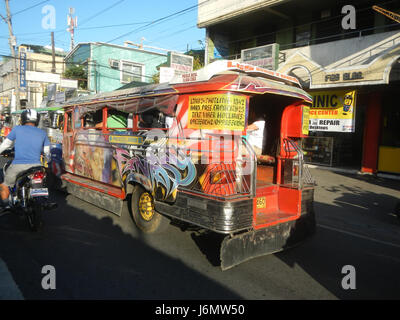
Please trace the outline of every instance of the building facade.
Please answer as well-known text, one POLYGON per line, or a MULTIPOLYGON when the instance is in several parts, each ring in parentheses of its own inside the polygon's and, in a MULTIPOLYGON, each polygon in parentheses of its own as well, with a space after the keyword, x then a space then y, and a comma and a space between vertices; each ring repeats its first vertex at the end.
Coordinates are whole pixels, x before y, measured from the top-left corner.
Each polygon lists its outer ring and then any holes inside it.
POLYGON ((206 28, 206 63, 218 59, 236 59, 269 68, 297 77, 305 89, 315 98, 310 117, 310 136, 303 144, 303 149, 309 162, 331 166, 354 168, 367 173, 386 172, 400 174, 400 108, 397 100, 400 87, 400 23, 377 11, 372 7, 377 5, 393 13, 392 17, 400 19, 400 3, 396 1, 372 1, 366 0, 352 1, 272 0, 241 1, 229 0, 209 2, 199 0, 198 26, 206 28))
POLYGON ((9 108, 13 111, 15 110, 15 87, 18 82, 21 107, 25 107, 36 108, 41 106, 44 97, 47 96, 48 85, 54 85, 58 90, 71 89, 77 89, 77 81, 73 80, 63 79, 62 75, 65 70, 64 58, 65 54, 63 51, 55 51, 54 63, 51 49, 46 47, 35 45, 24 44, 19 46, 17 50, 18 55, 17 60, 17 70, 15 70, 14 60, 10 58, 4 60, 0 65, 0 98, 2 109, 9 108))
POLYGON ((85 65, 88 76, 88 90, 94 93, 111 91, 119 88, 124 85, 134 81, 148 83, 152 82, 152 76, 158 72, 157 67, 167 61, 167 55, 162 53, 152 52, 138 48, 134 48, 98 42, 91 43, 80 43, 66 56, 65 61, 67 65, 72 64, 85 65))

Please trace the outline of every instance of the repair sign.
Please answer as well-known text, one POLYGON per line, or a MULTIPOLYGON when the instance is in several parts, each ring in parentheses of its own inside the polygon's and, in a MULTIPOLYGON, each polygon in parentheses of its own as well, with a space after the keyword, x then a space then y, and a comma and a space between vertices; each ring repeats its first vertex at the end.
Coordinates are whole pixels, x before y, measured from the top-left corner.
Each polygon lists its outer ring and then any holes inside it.
POLYGON ((356 90, 351 91, 334 91, 310 92, 313 97, 313 104, 310 110, 310 115, 309 130, 312 131, 348 132, 355 132, 355 119, 356 97, 356 90))

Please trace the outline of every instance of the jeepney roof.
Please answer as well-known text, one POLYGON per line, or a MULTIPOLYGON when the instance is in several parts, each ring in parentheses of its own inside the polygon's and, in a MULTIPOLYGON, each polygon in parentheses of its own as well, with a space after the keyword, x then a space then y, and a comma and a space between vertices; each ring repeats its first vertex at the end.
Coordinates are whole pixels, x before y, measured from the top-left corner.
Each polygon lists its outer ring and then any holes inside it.
MULTIPOLYGON (((59 106, 57 107, 49 107, 35 108, 35 110, 39 113, 45 113, 51 111, 57 112, 58 111, 62 112, 63 110, 63 108, 59 106)), ((10 114, 12 115, 18 115, 22 113, 22 112, 27 109, 20 109, 22 110, 14 111, 10 114)))
POLYGON ((59 106, 66 108, 77 106, 81 106, 81 114, 102 108, 106 106, 122 111, 140 113, 156 108, 168 115, 172 115, 177 101, 179 94, 185 94, 212 91, 225 91, 238 92, 251 95, 264 94, 272 94, 292 97, 308 103, 312 103, 312 97, 303 90, 301 88, 296 78, 280 74, 274 71, 264 69, 252 66, 223 60, 215 62, 206 67, 195 72, 189 73, 175 77, 170 83, 152 84, 138 87, 91 95, 78 97, 70 100, 59 106), (185 80, 179 82, 178 79, 185 80), (226 68, 222 68, 225 64, 226 68))

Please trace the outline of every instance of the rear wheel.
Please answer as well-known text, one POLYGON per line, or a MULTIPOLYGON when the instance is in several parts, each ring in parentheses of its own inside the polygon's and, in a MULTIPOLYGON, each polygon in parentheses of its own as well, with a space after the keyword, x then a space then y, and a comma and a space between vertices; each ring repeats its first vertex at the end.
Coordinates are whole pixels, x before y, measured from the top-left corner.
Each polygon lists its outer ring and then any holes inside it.
POLYGON ((31 231, 36 232, 41 231, 43 226, 43 222, 42 217, 43 208, 42 205, 38 204, 33 204, 28 213, 27 214, 27 218, 29 227, 31 231))
POLYGON ((131 209, 133 218, 135 223, 139 230, 145 233, 160 233, 166 230, 168 226, 170 221, 166 218, 160 214, 155 211, 154 206, 154 200, 151 194, 147 191, 141 186, 137 185, 134 189, 132 194, 131 201, 131 209))

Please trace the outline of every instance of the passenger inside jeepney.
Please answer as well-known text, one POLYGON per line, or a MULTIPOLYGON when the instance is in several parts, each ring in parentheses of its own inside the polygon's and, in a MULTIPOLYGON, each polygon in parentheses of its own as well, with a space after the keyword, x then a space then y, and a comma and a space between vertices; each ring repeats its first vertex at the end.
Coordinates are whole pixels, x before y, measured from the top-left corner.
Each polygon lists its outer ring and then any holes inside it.
POLYGON ((85 114, 83 119, 84 121, 84 127, 87 128, 92 128, 101 129, 102 127, 102 110, 97 110, 96 112, 92 112, 85 114))
MULTIPOLYGON (((108 114, 107 119, 106 128, 113 130, 122 130, 128 128, 128 122, 129 114, 118 110, 109 109, 107 113, 108 114)), ((103 110, 98 110, 96 111, 85 114, 84 118, 84 127, 89 128, 102 129, 103 125, 103 110)))
POLYGON ((275 164, 275 156, 271 154, 266 154, 268 153, 265 147, 266 145, 267 139, 275 139, 268 133, 269 123, 270 120, 265 112, 256 112, 255 108, 250 108, 249 115, 247 131, 247 140, 252 147, 255 152, 259 163, 270 164, 275 164))
POLYGON ((139 116, 140 121, 139 122, 139 128, 166 128, 165 117, 163 113, 157 110, 151 110, 153 111, 148 111, 141 114, 139 116))

